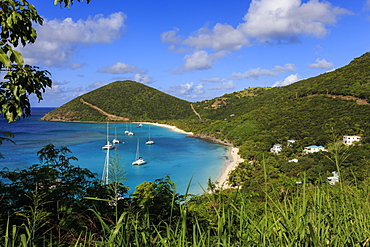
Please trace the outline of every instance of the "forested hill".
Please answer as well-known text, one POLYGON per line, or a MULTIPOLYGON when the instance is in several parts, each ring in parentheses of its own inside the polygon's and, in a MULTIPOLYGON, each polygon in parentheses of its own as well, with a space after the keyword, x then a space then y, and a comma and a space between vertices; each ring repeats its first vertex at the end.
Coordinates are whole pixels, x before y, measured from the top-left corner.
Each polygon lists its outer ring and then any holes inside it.
POLYGON ((361 135, 361 145, 351 150, 359 154, 352 153, 346 162, 347 167, 360 172, 354 174, 359 180, 365 173, 359 171, 365 167, 364 159, 370 160, 370 103, 370 53, 366 53, 343 67, 284 87, 270 88, 252 88, 229 94, 210 100, 194 103, 193 106, 202 118, 202 121, 187 122, 183 126, 181 121, 173 122, 179 127, 192 132, 201 137, 209 137, 239 146, 241 156, 246 160, 258 162, 263 158, 268 166, 270 161, 273 167, 286 166, 278 172, 295 171, 293 175, 303 171, 316 170, 309 173, 309 178, 313 180, 324 179, 336 168, 328 164, 323 165, 324 161, 316 157, 308 159, 309 156, 302 155, 302 151, 306 146, 319 145, 329 149, 337 142, 342 140, 344 135, 361 135), (268 151, 275 144, 282 144, 284 148, 284 155, 275 156, 268 151), (296 165, 288 164, 288 159, 298 158, 300 162, 296 165), (287 147, 287 140, 296 140, 294 147, 287 147), (312 164, 322 164, 316 167, 312 164), (288 166, 291 168, 284 171, 288 166))
POLYGON ((195 115, 189 102, 182 100, 140 83, 132 81, 117 81, 85 94, 76 98, 47 114, 43 119, 49 121, 139 121, 159 121, 188 118, 195 115))

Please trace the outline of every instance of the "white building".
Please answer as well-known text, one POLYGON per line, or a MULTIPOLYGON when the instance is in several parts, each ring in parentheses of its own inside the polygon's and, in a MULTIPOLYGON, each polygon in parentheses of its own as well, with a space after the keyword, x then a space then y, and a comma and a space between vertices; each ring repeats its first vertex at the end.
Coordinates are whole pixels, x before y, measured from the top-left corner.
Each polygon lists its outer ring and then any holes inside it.
POLYGON ((333 176, 332 177, 328 177, 327 180, 327 182, 331 185, 333 185, 337 183, 338 181, 339 183, 339 176, 337 172, 336 171, 332 172, 333 174, 333 176))
POLYGON ((279 154, 281 152, 282 148, 282 144, 274 144, 274 145, 270 150, 270 152, 277 154, 279 154))
POLYGON ((292 139, 287 141, 287 145, 290 146, 296 142, 296 140, 292 139))
POLYGON ((304 148, 303 152, 307 153, 305 154, 318 152, 322 151, 326 151, 324 147, 322 146, 316 146, 312 145, 314 146, 310 146, 304 147, 304 148))
POLYGON ((298 159, 294 158, 295 159, 288 160, 288 162, 293 162, 298 163, 298 159))
POLYGON ((354 142, 360 142, 361 138, 360 136, 343 136, 343 143, 346 145, 353 145, 354 142))

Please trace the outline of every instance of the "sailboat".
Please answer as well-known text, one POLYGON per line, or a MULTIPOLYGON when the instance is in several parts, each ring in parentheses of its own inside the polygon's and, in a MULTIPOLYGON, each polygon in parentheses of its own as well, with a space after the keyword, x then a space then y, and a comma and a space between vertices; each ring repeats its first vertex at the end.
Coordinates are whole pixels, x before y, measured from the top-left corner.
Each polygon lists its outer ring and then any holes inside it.
POLYGON ((136 159, 133 163, 132 161, 132 165, 134 165, 138 166, 143 165, 147 163, 141 156, 140 158, 139 151, 139 138, 137 143, 136 158, 136 159))
POLYGON ((109 142, 108 137, 108 127, 109 125, 107 121, 107 135, 106 136, 107 144, 102 147, 102 149, 107 150, 114 149, 114 146, 109 142))
POLYGON ((128 134, 129 133, 128 128, 128 123, 126 121, 126 131, 123 133, 128 134))
POLYGON ((135 134, 132 132, 132 126, 130 123, 130 130, 127 134, 127 135, 132 136, 135 134))
POLYGON ((119 143, 119 139, 118 141, 117 136, 116 127, 115 129, 115 137, 112 142, 114 144, 115 144, 119 143))
POLYGON ((154 143, 154 141, 150 139, 150 125, 149 127, 149 133, 148 142, 147 140, 146 145, 153 145, 154 143))

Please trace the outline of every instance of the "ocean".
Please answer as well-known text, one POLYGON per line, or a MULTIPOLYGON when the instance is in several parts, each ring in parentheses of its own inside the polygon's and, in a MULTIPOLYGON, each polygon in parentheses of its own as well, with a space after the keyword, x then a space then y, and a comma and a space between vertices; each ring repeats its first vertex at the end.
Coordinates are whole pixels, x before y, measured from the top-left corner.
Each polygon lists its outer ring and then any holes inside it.
MULTIPOLYGON (((190 137, 186 134, 175 132, 168 128, 143 123, 142 127, 138 128, 136 123, 108 123, 108 136, 111 143, 116 133, 120 143, 116 145, 116 149, 110 151, 110 157, 117 156, 120 161, 120 165, 124 167, 126 179, 125 185, 130 187, 130 194, 134 191, 136 186, 145 181, 152 181, 169 176, 176 184, 179 193, 184 194, 191 180, 189 192, 193 194, 201 194, 207 187, 208 178, 215 181, 220 174, 224 163, 227 159, 226 153, 229 148, 222 145, 190 137), (140 154, 148 163, 139 167, 130 165, 135 159, 138 141, 140 154), (156 143, 153 145, 146 145, 149 136, 156 143), (129 136, 124 133, 126 130, 134 132, 134 136, 129 136)), ((4 157, 0 162, 0 170, 7 168, 11 170, 27 168, 32 165, 40 163, 36 153, 46 145, 51 143, 58 148, 64 146, 71 150, 71 155, 77 157, 79 161, 73 161, 72 164, 88 169, 97 174, 97 178, 101 179, 107 152, 101 148, 106 144, 107 132, 107 123, 73 123, 40 121, 43 116, 55 108, 32 108, 32 116, 9 124, 4 119, 0 119, 0 133, 5 131, 14 133, 13 143, 5 141, 0 146, 0 152, 4 157)))

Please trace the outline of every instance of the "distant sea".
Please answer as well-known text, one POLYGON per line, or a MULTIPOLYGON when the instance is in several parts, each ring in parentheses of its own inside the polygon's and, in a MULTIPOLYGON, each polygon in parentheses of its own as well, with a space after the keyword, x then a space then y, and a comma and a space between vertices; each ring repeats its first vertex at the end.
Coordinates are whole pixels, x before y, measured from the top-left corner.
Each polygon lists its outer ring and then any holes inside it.
MULTIPOLYGON (((167 128, 145 124, 141 128, 137 128, 137 123, 109 123, 108 137, 111 142, 114 137, 116 131, 118 140, 125 143, 117 144, 116 150, 110 150, 110 156, 118 155, 125 170, 126 176, 125 185, 130 187, 130 194, 134 191, 136 186, 145 181, 152 181, 168 176, 176 183, 178 192, 184 194, 188 185, 192 180, 189 193, 200 194, 207 188, 208 179, 215 181, 220 174, 223 164, 227 160, 226 153, 228 148, 222 145, 208 142, 200 139, 190 137, 186 134, 175 132, 167 128), (135 159, 138 139, 140 154, 148 163, 142 166, 132 166, 131 164, 135 159), (150 132, 150 138, 156 143, 153 145, 145 145, 150 132), (127 130, 132 131, 135 135, 129 136, 123 133, 127 130)), ((71 155, 77 157, 79 161, 73 161, 72 164, 88 169, 97 174, 97 178, 101 180, 106 153, 101 147, 106 144, 107 123, 75 123, 42 121, 39 119, 55 108, 32 108, 32 116, 9 124, 4 119, 0 119, 0 132, 6 131, 11 132, 15 135, 12 139, 16 144, 4 141, 0 148, 0 152, 5 158, 0 160, 0 170, 6 167, 11 170, 27 168, 33 164, 40 164, 36 153, 46 145, 51 143, 58 148, 65 146, 71 150, 71 155)))

